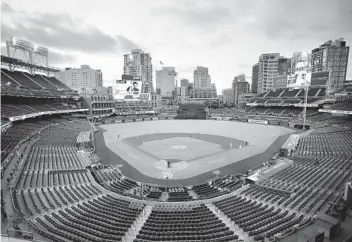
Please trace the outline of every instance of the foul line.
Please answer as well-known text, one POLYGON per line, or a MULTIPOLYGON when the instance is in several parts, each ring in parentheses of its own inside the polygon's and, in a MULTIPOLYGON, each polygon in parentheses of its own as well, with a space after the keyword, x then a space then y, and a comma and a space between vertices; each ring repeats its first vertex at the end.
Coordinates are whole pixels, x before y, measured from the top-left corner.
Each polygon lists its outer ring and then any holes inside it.
POLYGON ((136 149, 141 152, 155 159, 160 160, 162 159, 150 153, 143 150, 136 146, 135 146, 127 141, 123 139, 122 142, 123 142, 128 145, 135 149, 136 149))

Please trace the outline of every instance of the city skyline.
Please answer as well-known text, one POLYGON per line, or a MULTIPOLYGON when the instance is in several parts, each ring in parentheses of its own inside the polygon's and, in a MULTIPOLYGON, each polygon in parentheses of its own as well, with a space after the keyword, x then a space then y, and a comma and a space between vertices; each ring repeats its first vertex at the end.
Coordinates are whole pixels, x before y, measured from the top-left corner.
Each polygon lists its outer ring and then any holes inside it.
MULTIPOLYGON (((2 54, 6 54, 5 41, 12 36, 23 37, 34 43, 43 45, 51 49, 49 60, 51 65, 61 67, 77 67, 86 64, 102 70, 104 77, 104 86, 112 85, 112 81, 118 79, 123 73, 123 55, 138 47, 153 57, 153 78, 155 83, 155 73, 161 60, 165 66, 176 66, 180 78, 193 79, 193 71, 198 66, 208 67, 219 94, 225 88, 230 88, 234 76, 243 73, 247 76, 251 76, 253 65, 258 62, 259 56, 264 53, 277 53, 288 58, 295 52, 310 51, 326 41, 344 37, 348 45, 352 39, 352 34, 348 23, 352 21, 350 12, 352 8, 351 2, 346 0, 328 1, 289 2, 285 1, 223 1, 219 2, 209 1, 170 1, 166 2, 154 0, 147 3, 140 1, 116 1, 103 4, 93 1, 86 1, 84 6, 78 1, 26 1, 14 0, 2 2, 2 33, 1 46, 2 54), (317 2, 322 9, 319 12, 315 9, 317 2), (135 18, 135 13, 141 17, 135 18)), ((352 79, 352 61, 348 62, 347 79, 352 79)))

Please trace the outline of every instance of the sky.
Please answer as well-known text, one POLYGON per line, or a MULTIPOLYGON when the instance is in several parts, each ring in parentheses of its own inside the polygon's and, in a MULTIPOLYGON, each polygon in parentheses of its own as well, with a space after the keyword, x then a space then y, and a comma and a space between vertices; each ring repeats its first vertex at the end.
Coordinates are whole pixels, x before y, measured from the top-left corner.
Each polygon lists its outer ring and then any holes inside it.
MULTIPOLYGON (((123 72, 123 55, 129 53, 134 48, 141 48, 152 56, 154 69, 160 68, 160 60, 166 66, 175 66, 179 79, 186 78, 193 82, 193 70, 198 66, 208 66, 212 81, 216 84, 219 95, 224 88, 230 88, 234 76, 242 73, 251 78, 252 68, 262 53, 279 53, 286 57, 291 57, 293 52, 310 51, 326 41, 344 37, 350 47, 352 40, 352 0, 201 0, 99 0, 4 0, 1 5, 1 54, 6 54, 5 41, 12 36, 19 37, 49 48, 49 65, 57 67, 79 67, 83 64, 89 64, 93 69, 102 69, 104 86, 112 85, 113 80, 120 79, 123 72)), ((349 58, 347 79, 352 79, 352 59, 349 58)))

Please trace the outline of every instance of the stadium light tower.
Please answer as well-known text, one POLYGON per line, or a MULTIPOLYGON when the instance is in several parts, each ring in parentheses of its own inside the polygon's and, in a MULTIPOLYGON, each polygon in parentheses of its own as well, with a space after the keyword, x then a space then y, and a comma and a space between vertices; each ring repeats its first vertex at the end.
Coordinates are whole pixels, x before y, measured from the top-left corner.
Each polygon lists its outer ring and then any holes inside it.
POLYGON ((33 59, 34 61, 36 56, 41 56, 44 62, 45 66, 48 66, 49 65, 48 58, 49 52, 48 48, 41 46, 39 46, 35 44, 34 47, 34 57, 33 59))
POLYGON ((305 98, 304 105, 303 120, 303 129, 305 129, 306 125, 306 120, 307 104, 308 95, 309 85, 308 80, 307 80, 305 75, 302 75, 302 79, 306 80, 305 81, 305 86, 304 84, 305 92, 305 98))
MULTIPOLYGON (((14 37, 11 37, 10 40, 6 41, 7 53, 8 57, 13 58, 14 58, 17 52, 21 51, 25 57, 25 61, 31 65, 35 65, 34 61, 36 56, 40 56, 43 58, 45 67, 48 67, 48 56, 49 52, 48 48, 36 45, 26 40, 14 37), (13 51, 10 50, 13 49, 13 51), (34 58, 33 56, 34 53, 34 58)), ((28 69, 31 74, 34 74, 34 70, 33 66, 27 66, 28 69)), ((10 64, 9 66, 10 70, 14 70, 15 66, 14 64, 10 64)))
MULTIPOLYGON (((33 44, 26 40, 20 39, 15 37, 11 37, 10 40, 6 41, 7 51, 8 58, 9 57, 13 59, 17 51, 22 51, 24 56, 25 56, 27 62, 31 64, 33 63, 32 53, 34 49, 34 48, 33 44), (14 49, 13 53, 11 53, 11 48, 14 49)), ((9 65, 10 70, 13 70, 15 67, 15 65, 9 65)), ((30 73, 34 72, 32 68, 29 68, 30 73)))

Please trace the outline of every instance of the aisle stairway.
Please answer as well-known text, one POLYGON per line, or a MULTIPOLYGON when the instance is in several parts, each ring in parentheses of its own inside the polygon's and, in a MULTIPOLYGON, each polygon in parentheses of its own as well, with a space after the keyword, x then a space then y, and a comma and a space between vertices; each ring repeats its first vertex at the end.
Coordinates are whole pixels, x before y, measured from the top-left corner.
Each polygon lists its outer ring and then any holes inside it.
POLYGON ((162 194, 160 198, 161 201, 166 202, 168 200, 169 196, 168 192, 162 192, 162 194))
POLYGON ((134 223, 126 233, 124 237, 122 238, 122 242, 130 242, 135 240, 139 232, 142 228, 151 213, 152 209, 152 207, 151 205, 147 205, 143 210, 139 216, 135 221, 134 223))
POLYGON ((231 221, 231 219, 225 214, 221 211, 212 203, 207 203, 209 204, 205 204, 209 210, 211 210, 222 222, 226 224, 227 227, 235 233, 235 234, 239 236, 239 239, 244 241, 249 242, 253 241, 253 239, 243 232, 242 229, 235 225, 235 223, 231 221))
POLYGON ((194 199, 195 199, 195 200, 199 198, 197 194, 196 195, 195 191, 191 190, 188 190, 188 194, 194 199))

